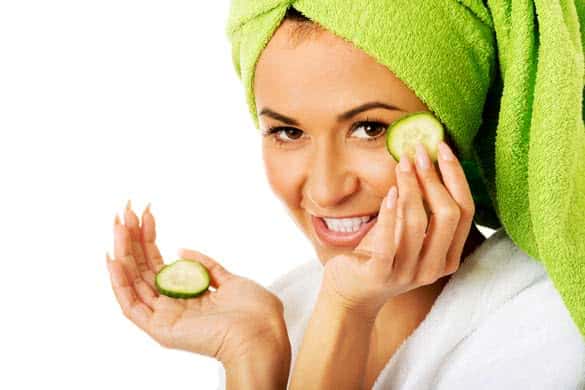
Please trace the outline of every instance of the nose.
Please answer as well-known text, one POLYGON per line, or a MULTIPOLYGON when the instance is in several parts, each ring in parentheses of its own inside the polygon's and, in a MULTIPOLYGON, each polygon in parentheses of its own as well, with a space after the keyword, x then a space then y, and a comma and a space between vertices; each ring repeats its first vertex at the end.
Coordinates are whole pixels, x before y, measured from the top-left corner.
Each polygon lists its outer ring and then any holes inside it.
POLYGON ((352 170, 343 151, 338 150, 330 143, 323 143, 315 147, 308 169, 308 175, 305 187, 305 192, 314 206, 318 208, 323 212, 334 209, 341 204, 357 190, 358 182, 358 178, 352 170))

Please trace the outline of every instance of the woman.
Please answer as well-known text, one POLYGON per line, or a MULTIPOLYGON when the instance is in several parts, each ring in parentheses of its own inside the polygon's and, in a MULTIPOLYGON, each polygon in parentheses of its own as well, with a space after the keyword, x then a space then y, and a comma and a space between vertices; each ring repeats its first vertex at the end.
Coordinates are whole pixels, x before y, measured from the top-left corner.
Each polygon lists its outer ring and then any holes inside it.
POLYGON ((261 53, 255 66, 254 95, 261 130, 264 160, 269 183, 293 219, 314 246, 318 258, 290 272, 267 289, 227 271, 219 263, 197 251, 182 249, 178 255, 200 261, 210 269, 214 289, 193 300, 178 300, 159 295, 153 285, 154 275, 164 264, 155 243, 154 216, 146 209, 141 222, 128 206, 124 225, 115 220, 115 260, 108 260, 114 291, 125 315, 165 347, 187 350, 216 358, 223 363, 227 388, 394 388, 407 389, 447 388, 514 388, 540 384, 542 388, 579 388, 585 376, 585 346, 543 267, 518 250, 502 229, 486 240, 472 222, 476 210, 470 187, 451 140, 441 146, 437 166, 431 162, 420 144, 414 164, 404 155, 398 164, 387 152, 384 143, 385 128, 393 121, 411 112, 432 110, 390 70, 347 41, 312 23, 290 7, 283 21, 261 53), (339 217, 372 216, 370 222, 339 221, 339 217), (354 233, 333 231, 353 229, 352 224, 359 230, 354 233))

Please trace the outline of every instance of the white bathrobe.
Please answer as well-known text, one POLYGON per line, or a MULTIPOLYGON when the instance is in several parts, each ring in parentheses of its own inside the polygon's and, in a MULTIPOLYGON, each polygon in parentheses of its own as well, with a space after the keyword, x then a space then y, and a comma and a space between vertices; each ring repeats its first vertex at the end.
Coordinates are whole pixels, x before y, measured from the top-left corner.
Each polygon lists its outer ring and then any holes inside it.
MULTIPOLYGON (((513 243, 501 227, 470 254, 445 286, 425 318, 391 357, 377 378, 372 389, 413 390, 478 390, 482 389, 499 390, 581 390, 585 389, 585 342, 543 266, 521 250, 513 243)), ((316 300, 322 277, 322 266, 317 258, 294 268, 267 287, 282 300, 285 308, 284 316, 292 348, 291 373, 309 319, 316 300)), ((220 364, 220 389, 225 389, 225 372, 220 364)))

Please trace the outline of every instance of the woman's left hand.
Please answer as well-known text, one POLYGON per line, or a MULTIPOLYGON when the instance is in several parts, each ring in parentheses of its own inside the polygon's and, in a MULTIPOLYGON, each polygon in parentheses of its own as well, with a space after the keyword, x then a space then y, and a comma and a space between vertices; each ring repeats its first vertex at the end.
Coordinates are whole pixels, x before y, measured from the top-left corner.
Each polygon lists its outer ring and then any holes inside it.
POLYGON ((397 189, 396 206, 390 209, 386 205, 389 194, 383 199, 376 222, 352 253, 333 257, 326 262, 321 290, 342 307, 373 318, 385 302, 390 298, 421 286, 434 283, 440 278, 453 273, 458 269, 462 252, 472 225, 475 208, 470 188, 461 165, 454 155, 452 161, 439 157, 439 168, 442 179, 420 143, 417 147, 416 169, 405 154, 401 158, 401 163, 396 165, 397 189), (428 219, 423 200, 430 206, 430 222, 427 229, 428 219), (410 171, 401 171, 402 166, 410 166, 410 171), (426 160, 428 169, 419 162, 426 160))

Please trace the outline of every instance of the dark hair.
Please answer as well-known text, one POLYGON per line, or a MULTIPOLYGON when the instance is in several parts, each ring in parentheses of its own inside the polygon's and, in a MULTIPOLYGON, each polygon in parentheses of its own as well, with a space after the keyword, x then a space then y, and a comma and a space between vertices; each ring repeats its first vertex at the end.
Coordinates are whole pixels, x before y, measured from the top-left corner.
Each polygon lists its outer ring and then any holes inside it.
POLYGON ((313 36, 321 30, 321 27, 296 9, 291 6, 288 8, 283 20, 291 21, 295 24, 291 31, 290 36, 291 40, 296 44, 304 40, 313 36))
POLYGON ((307 23, 313 23, 310 19, 305 16, 300 12, 296 9, 292 7, 289 7, 286 13, 284 18, 287 19, 293 20, 298 22, 307 23))

